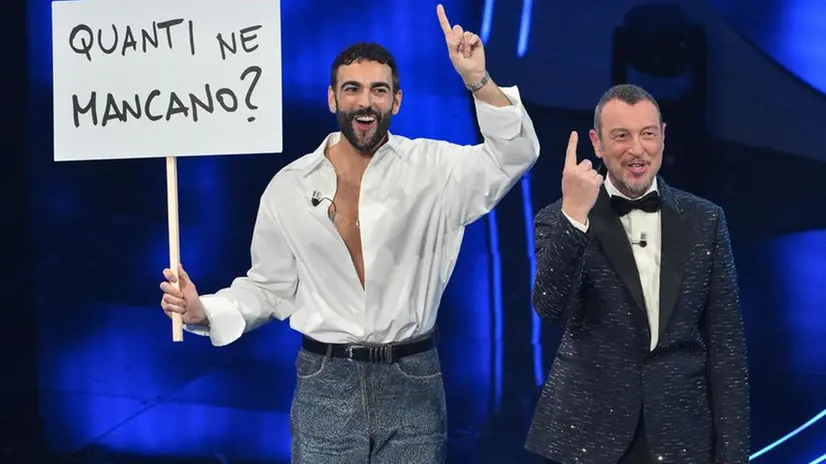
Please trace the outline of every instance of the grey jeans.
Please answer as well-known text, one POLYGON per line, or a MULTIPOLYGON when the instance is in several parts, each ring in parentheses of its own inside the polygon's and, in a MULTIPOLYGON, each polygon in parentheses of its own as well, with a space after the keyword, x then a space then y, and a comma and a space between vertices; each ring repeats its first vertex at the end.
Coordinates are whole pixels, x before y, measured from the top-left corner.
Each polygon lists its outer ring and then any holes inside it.
POLYGON ((402 358, 396 363, 366 363, 322 356, 300 349, 296 360, 297 382, 290 414, 292 437, 292 464, 362 464, 366 463, 419 464, 437 464, 445 462, 446 427, 446 404, 441 368, 437 348, 425 352, 402 358))

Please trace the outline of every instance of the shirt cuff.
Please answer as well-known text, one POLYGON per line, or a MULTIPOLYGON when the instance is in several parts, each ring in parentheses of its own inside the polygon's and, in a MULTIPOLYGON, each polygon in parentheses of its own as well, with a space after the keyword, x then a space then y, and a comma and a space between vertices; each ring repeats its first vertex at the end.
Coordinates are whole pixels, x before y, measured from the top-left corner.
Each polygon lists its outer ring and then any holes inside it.
POLYGON ((589 226, 589 222, 587 218, 585 224, 583 224, 573 219, 565 213, 562 211, 563 215, 571 222, 571 224, 585 234, 588 230, 589 226))
POLYGON ((510 87, 500 87, 500 89, 512 104, 504 107, 497 107, 474 98, 480 132, 484 136, 493 138, 509 140, 515 138, 521 134, 524 112, 519 91, 516 86, 510 87))
POLYGON ((209 322, 209 326, 197 325, 184 325, 184 329, 193 334, 204 336, 208 336, 214 346, 225 346, 240 338, 244 332, 246 325, 244 318, 233 302, 224 297, 213 295, 201 296, 201 301, 204 306, 206 315, 209 322))

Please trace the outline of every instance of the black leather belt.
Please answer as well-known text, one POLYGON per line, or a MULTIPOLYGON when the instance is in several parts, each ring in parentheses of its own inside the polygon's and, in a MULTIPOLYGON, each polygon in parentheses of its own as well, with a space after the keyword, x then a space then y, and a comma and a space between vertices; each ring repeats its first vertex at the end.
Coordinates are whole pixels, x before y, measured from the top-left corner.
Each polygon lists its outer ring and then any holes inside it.
POLYGON ((436 346, 436 336, 435 332, 429 336, 416 341, 385 344, 333 344, 323 343, 304 336, 302 342, 302 347, 306 350, 316 354, 338 358, 342 358, 355 361, 374 363, 395 363, 404 357, 422 353, 436 346))

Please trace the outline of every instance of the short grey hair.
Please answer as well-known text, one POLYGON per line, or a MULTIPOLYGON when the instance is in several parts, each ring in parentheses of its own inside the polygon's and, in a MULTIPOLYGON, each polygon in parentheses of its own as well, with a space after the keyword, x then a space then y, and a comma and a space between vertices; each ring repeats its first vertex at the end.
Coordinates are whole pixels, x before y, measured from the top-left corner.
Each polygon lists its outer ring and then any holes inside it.
POLYGON ((604 107, 609 101, 618 100, 630 105, 634 105, 641 101, 649 101, 655 106, 659 115, 660 123, 662 125, 662 117, 658 103, 650 93, 638 86, 630 84, 621 84, 612 87, 602 95, 596 107, 594 115, 594 128, 601 139, 601 113, 604 107))

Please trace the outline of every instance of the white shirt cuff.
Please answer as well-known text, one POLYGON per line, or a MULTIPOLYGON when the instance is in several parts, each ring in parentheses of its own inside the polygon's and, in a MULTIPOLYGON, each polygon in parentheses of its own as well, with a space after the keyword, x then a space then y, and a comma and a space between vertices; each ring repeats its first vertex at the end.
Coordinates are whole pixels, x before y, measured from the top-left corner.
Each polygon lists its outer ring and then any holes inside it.
POLYGON ((570 221, 572 225, 584 233, 588 231, 589 226, 589 222, 587 218, 585 224, 583 224, 573 219, 569 216, 563 211, 563 215, 570 221))
POLYGON ((233 302, 226 298, 214 295, 201 296, 201 301, 204 306, 206 315, 209 322, 209 327, 198 325, 185 325, 184 329, 194 334, 204 336, 209 336, 212 344, 215 346, 224 346, 229 344, 241 337, 243 335, 246 325, 244 318, 233 302))
POLYGON ((523 107, 521 101, 519 90, 516 86, 510 87, 499 87, 511 103, 509 106, 499 107, 491 105, 474 98, 480 131, 483 135, 498 139, 510 140, 520 135, 522 131, 523 117, 523 107))

